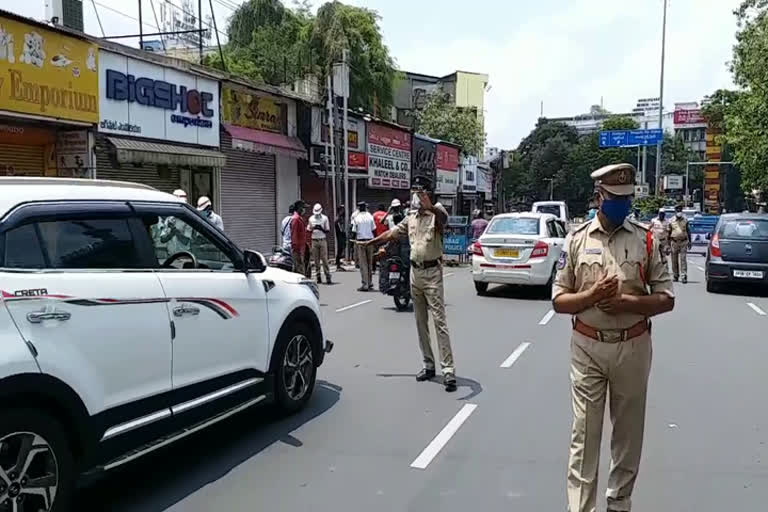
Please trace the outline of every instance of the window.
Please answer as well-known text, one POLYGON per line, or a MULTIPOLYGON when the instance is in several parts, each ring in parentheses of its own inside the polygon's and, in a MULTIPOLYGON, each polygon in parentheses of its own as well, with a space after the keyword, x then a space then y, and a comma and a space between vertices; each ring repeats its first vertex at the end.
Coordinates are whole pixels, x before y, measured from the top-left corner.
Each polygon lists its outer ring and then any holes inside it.
POLYGON ((127 219, 79 219, 43 222, 37 223, 44 251, 48 254, 49 268, 66 269, 109 269, 138 268, 144 267, 136 249, 129 227, 127 219))
POLYGON ((729 220, 723 223, 719 231, 721 237, 727 239, 738 239, 763 240, 768 239, 768 221, 752 219, 743 219, 741 220, 729 220))
MULTIPOLYGON (((235 266, 229 256, 218 247, 207 234, 201 231, 180 217, 173 215, 159 216, 145 215, 142 219, 150 237, 153 248, 158 263, 161 267, 174 255, 183 252, 188 252, 194 255, 197 260, 198 268, 217 270, 233 270, 235 266)), ((179 258, 171 264, 171 268, 182 269, 189 269, 194 268, 188 258, 179 258)))
POLYGON ((549 221, 546 221, 548 234, 548 237, 553 238, 558 238, 558 232, 556 227, 555 226, 555 222, 551 220, 547 220, 549 221))
POLYGON ((497 218, 492 220, 485 233, 485 234, 518 235, 539 235, 539 218, 508 218, 497 218))
POLYGON ((5 235, 5 239, 3 265, 6 268, 36 268, 40 269, 45 267, 45 260, 34 225, 25 225, 9 231, 5 235))
POLYGON ((567 235, 566 229, 564 223, 561 221, 555 221, 555 225, 557 230, 557 237, 560 238, 565 238, 567 235))
POLYGON ((536 208, 536 212, 541 213, 547 214, 551 214, 560 217, 560 205, 538 205, 536 208))

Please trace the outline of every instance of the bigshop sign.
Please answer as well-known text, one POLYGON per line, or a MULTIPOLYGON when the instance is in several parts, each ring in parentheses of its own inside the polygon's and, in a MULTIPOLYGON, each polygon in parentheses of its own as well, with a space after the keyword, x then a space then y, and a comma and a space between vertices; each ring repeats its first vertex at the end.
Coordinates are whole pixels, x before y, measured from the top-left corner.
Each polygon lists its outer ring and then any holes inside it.
POLYGON ((99 73, 100 118, 99 131, 122 136, 134 136, 209 146, 219 146, 219 85, 216 81, 152 63, 101 50, 99 73))
POLYGON ((397 189, 409 189, 411 178, 411 134, 405 131, 374 123, 368 123, 368 185, 372 188, 397 189))

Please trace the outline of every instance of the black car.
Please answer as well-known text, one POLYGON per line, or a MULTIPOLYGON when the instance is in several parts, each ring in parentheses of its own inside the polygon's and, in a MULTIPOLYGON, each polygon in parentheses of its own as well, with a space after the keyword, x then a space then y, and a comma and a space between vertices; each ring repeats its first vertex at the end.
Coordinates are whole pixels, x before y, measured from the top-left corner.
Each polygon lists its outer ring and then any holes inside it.
POLYGON ((743 282, 762 284, 768 287, 768 215, 760 214, 740 213, 742 214, 726 214, 721 216, 711 237, 706 260, 706 277, 707 291, 716 292, 726 284, 743 282))

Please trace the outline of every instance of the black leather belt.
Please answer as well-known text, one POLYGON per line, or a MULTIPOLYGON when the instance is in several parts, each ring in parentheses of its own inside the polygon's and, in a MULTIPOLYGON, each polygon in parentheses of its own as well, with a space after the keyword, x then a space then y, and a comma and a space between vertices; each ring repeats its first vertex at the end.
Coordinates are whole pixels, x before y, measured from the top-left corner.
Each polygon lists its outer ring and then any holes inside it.
POLYGON ((442 262, 441 258, 440 259, 432 260, 426 261, 419 263, 411 260, 411 264, 414 268, 421 269, 428 269, 440 266, 442 262))

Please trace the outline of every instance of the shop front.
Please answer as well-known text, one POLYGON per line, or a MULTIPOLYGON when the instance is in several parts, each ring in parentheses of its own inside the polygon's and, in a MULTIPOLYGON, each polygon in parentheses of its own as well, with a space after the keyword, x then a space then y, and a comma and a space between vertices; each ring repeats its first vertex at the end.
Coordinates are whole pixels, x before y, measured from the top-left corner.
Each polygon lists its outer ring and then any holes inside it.
MULTIPOLYGON (((219 150, 219 83, 215 80, 156 62, 134 56, 101 49, 99 53, 100 64, 99 79, 99 121, 96 145, 97 174, 99 178, 143 183, 167 192, 180 188, 186 191, 190 204, 196 205, 198 197, 210 196, 215 210, 221 210, 220 171, 227 159, 219 150)), ((228 220, 224 217, 225 229, 228 220)))
POLYGON ((451 215, 455 215, 457 210, 458 205, 456 200, 459 181, 459 147, 451 144, 442 142, 436 145, 436 191, 437 199, 446 209, 451 215))
POLYGON ((0 176, 39 176, 91 178, 95 175, 92 154, 93 128, 99 119, 97 47, 92 43, 9 14, 0 16, 0 83, 0 176))
POLYGON ((473 156, 466 156, 461 159, 460 170, 460 182, 461 200, 459 208, 456 211, 456 215, 470 215, 478 206, 477 173, 478 175, 478 159, 473 156))
POLYGON ((296 106, 294 100, 267 95, 259 91, 228 83, 222 86, 222 115, 221 150, 226 156, 227 162, 221 173, 221 187, 222 213, 226 230, 233 240, 243 247, 266 252, 277 242, 279 221, 288 211, 289 204, 298 198, 298 162, 308 157, 305 147, 296 137, 296 106))
POLYGON ((410 131, 397 125, 378 122, 369 122, 367 126, 368 172, 368 177, 366 181, 361 180, 357 188, 355 202, 366 201, 372 211, 380 204, 388 206, 392 199, 397 198, 403 201, 407 200, 411 185, 412 143, 412 135, 410 131))

